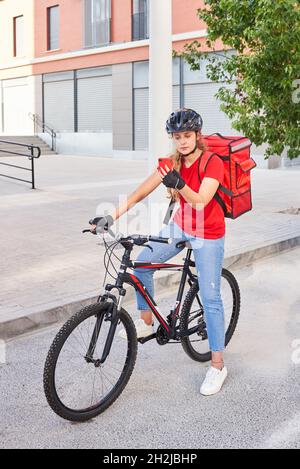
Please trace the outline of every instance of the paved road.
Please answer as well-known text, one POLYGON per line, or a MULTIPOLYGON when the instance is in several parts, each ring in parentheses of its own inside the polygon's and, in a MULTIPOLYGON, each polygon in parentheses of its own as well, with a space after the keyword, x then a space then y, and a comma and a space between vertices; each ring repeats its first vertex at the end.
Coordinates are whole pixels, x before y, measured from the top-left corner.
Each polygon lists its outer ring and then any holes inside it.
MULTIPOLYGON (((229 370, 229 378, 222 392, 213 397, 205 398, 199 395, 199 388, 206 371, 207 365, 200 365, 187 357, 179 345, 160 347, 153 342, 140 346, 137 364, 133 376, 121 397, 103 415, 88 423, 76 425, 60 420, 48 407, 42 392, 42 372, 44 359, 57 328, 42 332, 13 341, 8 346, 8 364, 0 368, 0 447, 13 448, 144 448, 148 449, 179 448, 300 448, 300 294, 299 289, 300 247, 290 251, 243 268, 235 272, 240 285, 242 296, 241 318, 237 332, 227 351, 226 359, 229 370)), ((163 311, 167 311, 170 301, 169 297, 159 303, 163 311)))

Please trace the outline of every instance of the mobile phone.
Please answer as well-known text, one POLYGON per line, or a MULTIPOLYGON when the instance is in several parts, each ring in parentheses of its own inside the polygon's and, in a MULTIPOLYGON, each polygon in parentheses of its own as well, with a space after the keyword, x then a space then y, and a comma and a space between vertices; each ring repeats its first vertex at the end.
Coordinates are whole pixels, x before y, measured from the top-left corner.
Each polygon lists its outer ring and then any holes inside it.
POLYGON ((165 165, 166 166, 172 171, 174 168, 174 162, 169 158, 159 158, 158 161, 159 161, 159 165, 158 169, 161 168, 165 169, 165 165))

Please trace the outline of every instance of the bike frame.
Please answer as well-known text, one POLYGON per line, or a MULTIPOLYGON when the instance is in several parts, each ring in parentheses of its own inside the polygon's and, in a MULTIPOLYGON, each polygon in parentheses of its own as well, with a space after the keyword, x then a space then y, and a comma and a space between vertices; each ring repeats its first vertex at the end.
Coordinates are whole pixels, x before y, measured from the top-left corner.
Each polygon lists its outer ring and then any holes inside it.
MULTIPOLYGON (((156 263, 137 261, 131 261, 130 257, 133 246, 125 241, 122 245, 126 248, 125 249, 117 279, 115 285, 107 284, 105 288, 105 294, 100 296, 98 300, 100 302, 107 300, 109 298, 113 299, 116 306, 115 314, 120 311, 127 291, 124 288, 124 284, 128 284, 141 294, 169 338, 176 339, 176 325, 184 292, 185 285, 188 277, 188 282, 191 286, 196 280, 196 276, 192 272, 190 267, 195 267, 195 263, 191 259, 192 248, 189 248, 183 264, 156 263), (175 271, 182 271, 182 273, 175 305, 167 317, 169 325, 166 320, 160 313, 157 308, 157 304, 143 283, 135 275, 127 273, 127 268, 142 269, 147 269, 160 270, 167 269, 175 271), (115 296, 108 293, 115 288, 119 291, 119 296, 118 301, 115 296)), ((156 333, 138 341, 142 343, 155 338, 156 333)))

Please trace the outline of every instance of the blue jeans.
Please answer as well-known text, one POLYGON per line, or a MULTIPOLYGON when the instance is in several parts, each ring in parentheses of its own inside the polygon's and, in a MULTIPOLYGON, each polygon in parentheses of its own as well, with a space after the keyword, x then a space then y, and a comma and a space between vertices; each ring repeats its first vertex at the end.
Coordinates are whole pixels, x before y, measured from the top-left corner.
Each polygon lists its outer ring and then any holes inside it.
MULTIPOLYGON (((225 322, 223 302, 221 296, 221 278, 224 256, 224 248, 225 236, 217 239, 207 239, 193 236, 186 233, 172 220, 169 224, 163 227, 157 236, 173 238, 172 244, 167 244, 148 242, 147 244, 152 247, 153 251, 146 247, 140 252, 136 259, 138 261, 159 263, 166 262, 172 258, 185 248, 176 248, 176 242, 183 240, 190 241, 193 251, 198 278, 200 295, 204 310, 204 317, 207 327, 210 350, 213 352, 219 352, 225 350, 225 322)), ((135 276, 143 282, 150 294, 154 297, 154 288, 153 275, 156 269, 141 269, 135 268, 133 272, 135 276)), ((150 309, 140 293, 136 291, 137 307, 141 312, 150 309)))

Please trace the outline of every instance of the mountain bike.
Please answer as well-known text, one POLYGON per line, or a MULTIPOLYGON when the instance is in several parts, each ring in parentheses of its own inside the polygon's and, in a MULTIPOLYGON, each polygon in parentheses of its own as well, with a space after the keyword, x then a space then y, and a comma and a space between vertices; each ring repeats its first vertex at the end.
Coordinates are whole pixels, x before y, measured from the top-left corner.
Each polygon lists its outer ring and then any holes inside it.
MULTIPOLYGON (((109 230, 114 242, 109 244, 103 235, 105 250, 104 262, 106 273, 104 281, 105 289, 100 295, 95 303, 83 308, 71 317, 62 327, 56 336, 49 350, 44 369, 44 392, 50 406, 57 415, 64 419, 75 422, 83 422, 98 416, 114 403, 126 386, 132 374, 136 362, 138 345, 143 345, 154 339, 161 346, 169 344, 181 344, 184 350, 190 358, 198 362, 206 362, 211 360, 203 306, 199 289, 197 272, 193 272, 196 263, 192 260, 192 248, 189 241, 178 241, 177 247, 187 248, 184 264, 132 261, 131 257, 134 246, 144 246, 153 249, 147 242, 170 243, 172 239, 148 235, 136 234, 124 237, 121 233, 116 234, 109 230), (127 271, 134 268, 177 271, 182 272, 175 304, 166 317, 161 313, 155 300, 140 280, 134 274, 127 271), (145 338, 138 339, 134 323, 129 313, 122 307, 126 294, 126 286, 132 287, 143 296, 159 323, 155 333, 145 338), (125 328, 127 339, 118 337, 118 331, 125 328), (124 250, 121 260, 115 253, 117 247, 124 250), (105 283, 108 274, 114 279, 114 283, 105 283), (118 270, 113 263, 112 256, 120 262, 118 270), (110 266, 114 268, 115 276, 110 272, 110 266), (189 289, 185 295, 185 286, 189 289)), ((226 347, 230 341, 237 326, 240 309, 240 291, 237 281, 231 272, 223 268, 221 286, 226 325, 226 347)))

